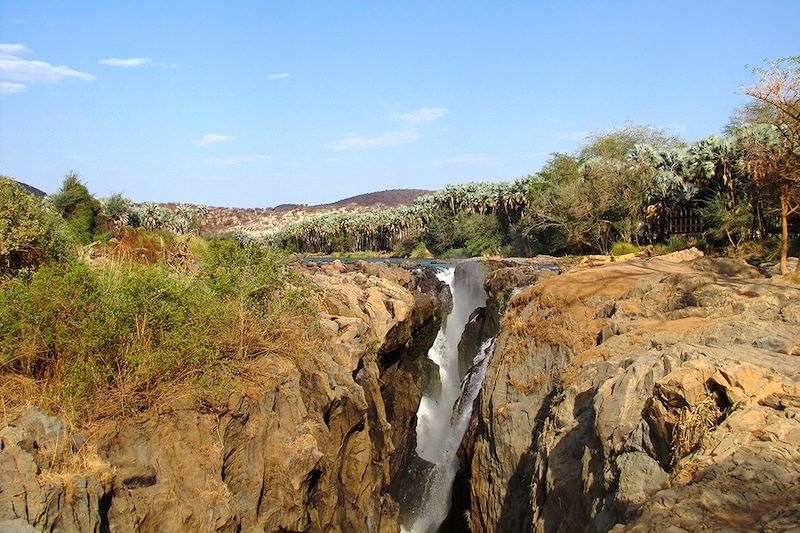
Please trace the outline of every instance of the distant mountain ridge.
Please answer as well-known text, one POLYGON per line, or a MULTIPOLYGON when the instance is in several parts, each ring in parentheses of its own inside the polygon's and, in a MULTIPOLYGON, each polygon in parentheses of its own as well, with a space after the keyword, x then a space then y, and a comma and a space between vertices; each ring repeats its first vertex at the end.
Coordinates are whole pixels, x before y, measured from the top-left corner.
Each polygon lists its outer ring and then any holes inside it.
MULTIPOLYGON (((357 195, 327 204, 313 205, 283 204, 270 208, 239 208, 211 207, 209 215, 201 230, 211 234, 220 234, 239 230, 255 235, 267 234, 278 230, 290 224, 332 212, 351 213, 369 211, 382 208, 394 208, 404 205, 411 205, 417 198, 431 194, 436 191, 421 189, 391 189, 357 195)), ((175 203, 162 204, 162 206, 174 209, 175 203)))
POLYGON ((314 207, 326 207, 333 206, 338 207, 350 205, 373 206, 382 205, 388 207, 397 207, 401 205, 411 205, 417 198, 434 193, 435 191, 420 189, 390 189, 381 191, 362 194, 343 199, 332 203, 319 205, 314 207))
POLYGON ((48 194, 37 188, 27 184, 19 181, 11 179, 18 184, 29 193, 39 198, 43 198, 48 194))

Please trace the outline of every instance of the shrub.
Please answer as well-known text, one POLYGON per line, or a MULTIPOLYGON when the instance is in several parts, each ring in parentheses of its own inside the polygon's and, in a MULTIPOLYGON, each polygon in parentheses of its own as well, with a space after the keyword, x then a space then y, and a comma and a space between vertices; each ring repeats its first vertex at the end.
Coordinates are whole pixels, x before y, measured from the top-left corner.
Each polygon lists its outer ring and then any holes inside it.
POLYGON ((396 242, 392 249, 393 255, 400 257, 410 257, 415 251, 420 251, 424 249, 427 253, 428 248, 421 239, 422 235, 417 232, 404 236, 396 242))
POLYGON ((674 252, 679 251, 690 248, 696 245, 695 241, 682 238, 678 237, 674 237, 669 240, 668 245, 668 252, 674 252))
POLYGON ((440 257, 444 259, 465 258, 470 257, 466 249, 462 248, 453 248, 445 251, 440 257))
POLYGON ((260 244, 254 243, 244 247, 233 241, 212 241, 202 257, 201 277, 207 285, 222 298, 234 298, 261 307, 274 305, 278 300, 272 298, 291 284, 303 284, 300 276, 287 264, 282 256, 260 244))
POLYGON ((410 253, 409 257, 413 259, 418 259, 431 258, 432 255, 423 242, 419 242, 410 253))
POLYGON ((164 264, 149 265, 126 261, 112 268, 97 269, 77 261, 42 267, 28 278, 12 278, 0 290, 0 377, 20 376, 40 382, 61 409, 89 416, 144 409, 180 384, 213 384, 234 373, 252 357, 274 353, 293 355, 303 349, 312 310, 309 291, 285 261, 259 248, 240 249, 235 243, 214 243, 208 247, 207 262, 198 276, 189 276, 170 271, 164 264))
POLYGON ((67 259, 70 255, 73 243, 69 229, 60 217, 40 201, 28 193, 14 181, 8 178, 0 177, 0 276, 12 274, 35 267, 42 262, 67 259))
POLYGON ((463 242, 468 253, 472 256, 478 256, 497 253, 501 244, 501 238, 496 217, 492 215, 484 215, 472 213, 462 212, 457 215, 456 220, 457 228, 456 232, 459 238, 459 242, 463 242))
POLYGON ((679 237, 671 237, 667 242, 654 244, 654 255, 658 256, 690 248, 696 245, 693 240, 689 240, 679 237))
POLYGON ((92 241, 97 221, 97 217, 102 211, 102 204, 91 195, 76 173, 72 172, 65 176, 61 189, 57 193, 50 196, 50 201, 72 228, 77 239, 85 245, 92 241))
POLYGON ((638 252, 640 249, 639 247, 633 244, 626 242, 616 242, 611 246, 610 251, 610 255, 617 256, 629 254, 638 252))
POLYGON ((118 233, 113 242, 109 241, 109 256, 116 261, 132 261, 150 265, 164 262, 169 250, 176 242, 175 235, 169 232, 156 230, 149 231, 143 228, 131 228, 125 227, 118 233))
POLYGON ((214 341, 214 332, 224 320, 211 298, 211 292, 200 283, 187 279, 182 280, 161 268, 130 264, 121 269, 94 270, 79 261, 66 264, 44 267, 32 275, 30 282, 15 280, 0 293, 0 303, 5 311, 0 319, 0 347, 3 369, 54 385, 54 391, 66 400, 80 402, 109 387, 139 394, 157 389, 161 383, 176 379, 184 373, 201 369, 221 357, 221 351, 214 341))
POLYGON ((747 203, 740 203, 731 207, 727 198, 724 194, 717 194, 708 200, 700 211, 701 218, 708 229, 707 234, 718 241, 728 241, 735 250, 749 235, 753 217, 751 206, 747 203))

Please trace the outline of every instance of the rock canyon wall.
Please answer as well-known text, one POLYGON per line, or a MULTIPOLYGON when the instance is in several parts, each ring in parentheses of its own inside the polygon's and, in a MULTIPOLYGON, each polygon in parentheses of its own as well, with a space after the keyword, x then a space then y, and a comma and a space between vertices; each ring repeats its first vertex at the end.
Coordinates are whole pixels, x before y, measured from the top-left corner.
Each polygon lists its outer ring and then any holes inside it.
MULTIPOLYGON (((451 509, 439 531, 507 532, 628 531, 797 531, 800 513, 800 288, 789 280, 769 278, 743 263, 684 252, 663 258, 639 259, 559 275, 535 261, 487 261, 486 304, 471 312, 458 343, 459 375, 465 374, 475 354, 473 348, 494 336, 494 345, 480 365, 482 383, 458 454, 451 509)), ((419 501, 427 463, 416 454, 417 411, 423 394, 442 387, 439 369, 425 357, 453 303, 451 293, 432 271, 364 263, 305 266, 305 273, 319 289, 318 347, 297 358, 275 354, 254 359, 243 386, 202 395, 173 396, 170 402, 137 418, 107 421, 88 435, 35 408, 5 411, 0 433, 0 531, 335 531, 397 532, 415 497, 419 501)))
POLYGON ((766 279, 753 268, 733 260, 699 258, 685 263, 669 257, 607 266, 545 279, 511 297, 462 450, 466 477, 461 490, 470 492, 465 504, 470 529, 475 532, 508 531, 797 531, 800 515, 800 288, 778 280, 766 279))
POLYGON ((100 425, 92 435, 70 431, 60 420, 32 408, 6 413, 0 435, 0 531, 345 531, 398 532, 399 508, 387 490, 395 474, 404 468, 415 445, 414 419, 428 372, 425 355, 437 332, 446 290, 433 274, 365 264, 346 266, 336 263, 306 269, 306 273, 319 289, 321 313, 318 326, 323 345, 298 358, 274 354, 254 359, 243 386, 234 391, 172 398, 170 402, 135 419, 116 420, 100 425))

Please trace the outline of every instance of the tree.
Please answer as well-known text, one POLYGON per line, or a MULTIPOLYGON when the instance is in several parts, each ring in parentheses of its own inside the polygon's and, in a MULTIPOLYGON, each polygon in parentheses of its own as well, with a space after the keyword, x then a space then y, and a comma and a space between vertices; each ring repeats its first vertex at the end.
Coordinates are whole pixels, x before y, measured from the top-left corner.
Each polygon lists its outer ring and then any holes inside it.
POLYGON ((742 168, 752 176, 756 186, 776 194, 780 202, 781 228, 781 251, 780 266, 782 275, 787 273, 788 239, 788 217, 800 211, 800 160, 792 155, 792 150, 785 136, 780 133, 778 126, 767 124, 757 124, 741 128, 738 135, 738 141, 744 152, 742 168))
POLYGON ((578 158, 583 161, 595 158, 600 158, 620 160, 624 160, 637 144, 649 144, 657 150, 684 148, 684 142, 677 136, 668 134, 665 130, 645 125, 628 124, 624 127, 607 133, 596 133, 589 136, 589 142, 578 152, 578 158))
POLYGON ((700 211, 700 215, 708 229, 708 234, 717 239, 726 238, 735 251, 748 234, 748 229, 752 220, 752 211, 750 205, 743 203, 731 205, 725 195, 718 193, 705 202, 704 206, 700 211))
POLYGON ((693 144, 688 151, 688 166, 689 174, 694 176, 696 181, 707 186, 716 186, 727 191, 730 206, 734 207, 737 202, 735 171, 738 165, 741 154, 737 151, 736 146, 729 138, 712 135, 693 144))
POLYGON ((51 203, 69 223, 81 243, 88 244, 93 236, 96 224, 96 218, 102 209, 101 203, 91 195, 85 185, 81 182, 77 173, 71 172, 65 176, 61 189, 49 197, 51 203))
MULTIPOLYGON (((577 158, 567 154, 559 153, 553 153, 550 158, 536 175, 538 179, 546 183, 556 183, 576 180, 582 177, 581 163, 577 158)), ((532 185, 536 186, 537 182, 533 182, 532 185)))
MULTIPOLYGON (((760 184, 777 192, 781 208, 781 271, 784 275, 787 271, 788 239, 788 217, 800 211, 800 55, 770 63, 767 68, 753 69, 759 80, 757 84, 746 89, 745 93, 770 108, 772 112, 767 115, 769 128, 752 129, 744 133, 743 144, 749 152, 746 166, 760 184)), ((796 269, 800 273, 800 260, 796 269)))

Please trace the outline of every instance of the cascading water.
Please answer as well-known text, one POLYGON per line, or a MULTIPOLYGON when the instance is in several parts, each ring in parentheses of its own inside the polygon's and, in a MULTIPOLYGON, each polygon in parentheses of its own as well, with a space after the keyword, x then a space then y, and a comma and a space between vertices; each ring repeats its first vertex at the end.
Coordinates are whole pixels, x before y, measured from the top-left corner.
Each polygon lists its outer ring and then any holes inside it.
POLYGON ((449 285, 453 298, 453 307, 428 354, 428 358, 438 365, 442 391, 437 396, 426 394, 421 400, 417 416, 417 454, 433 465, 427 477, 420 508, 413 511, 414 521, 410 531, 414 533, 424 533, 435 532, 446 516, 450 506, 452 484, 458 468, 457 451, 469 423, 473 403, 480 389, 490 354, 491 338, 472 353, 476 353, 472 366, 465 376, 459 375, 459 353, 458 346, 470 316, 474 310, 485 305, 486 297, 483 287, 484 274, 479 266, 474 264, 459 268, 458 273, 452 268, 437 273, 437 277, 449 285))

